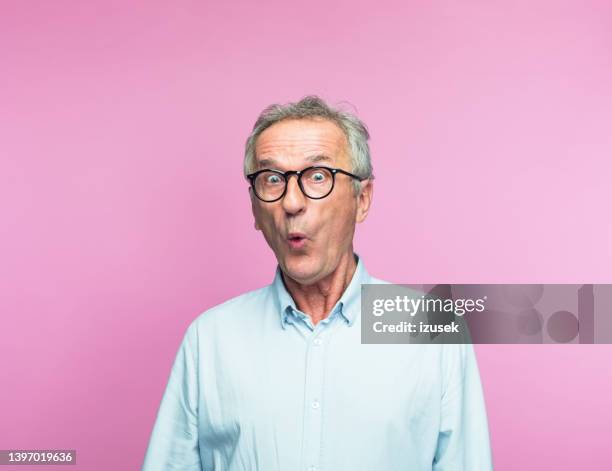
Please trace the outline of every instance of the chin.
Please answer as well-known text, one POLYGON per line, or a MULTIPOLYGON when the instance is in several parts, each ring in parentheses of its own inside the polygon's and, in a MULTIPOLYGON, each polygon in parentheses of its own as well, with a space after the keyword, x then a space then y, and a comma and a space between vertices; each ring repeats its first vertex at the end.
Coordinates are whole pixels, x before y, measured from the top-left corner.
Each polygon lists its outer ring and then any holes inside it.
POLYGON ((316 257, 302 256, 289 256, 284 258, 283 264, 281 262, 281 267, 285 273, 287 275, 300 284, 310 284, 316 282, 321 271, 320 261, 316 257))

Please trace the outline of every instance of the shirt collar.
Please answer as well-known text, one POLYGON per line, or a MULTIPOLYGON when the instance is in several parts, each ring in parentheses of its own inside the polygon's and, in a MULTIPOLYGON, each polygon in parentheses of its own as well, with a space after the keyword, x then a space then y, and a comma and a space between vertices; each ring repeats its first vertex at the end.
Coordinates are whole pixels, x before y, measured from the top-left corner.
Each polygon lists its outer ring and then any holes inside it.
MULTIPOLYGON (((360 257, 355 253, 357 261, 356 269, 349 284, 329 315, 330 317, 337 311, 342 316, 349 326, 353 325, 360 312, 361 284, 371 283, 370 278, 360 257)), ((271 286, 283 329, 285 329, 291 315, 295 312, 299 312, 295 302, 286 288, 282 276, 281 266, 277 266, 275 276, 271 286)))

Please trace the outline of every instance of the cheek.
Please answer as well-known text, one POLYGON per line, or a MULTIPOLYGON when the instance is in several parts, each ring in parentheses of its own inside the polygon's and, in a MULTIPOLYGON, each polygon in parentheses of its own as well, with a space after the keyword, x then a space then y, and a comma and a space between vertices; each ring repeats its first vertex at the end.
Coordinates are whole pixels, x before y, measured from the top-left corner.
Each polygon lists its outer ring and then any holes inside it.
POLYGON ((259 208, 256 212, 256 218, 259 225, 262 230, 266 236, 267 239, 274 239, 274 237, 277 233, 277 225, 275 224, 275 220, 274 211, 270 209, 265 209, 259 208))
POLYGON ((352 239, 355 223, 355 212, 356 206, 349 203, 347 203, 343 206, 338 205, 331 210, 326 212, 326 219, 325 223, 327 236, 327 241, 336 243, 330 246, 331 249, 332 246, 352 239))

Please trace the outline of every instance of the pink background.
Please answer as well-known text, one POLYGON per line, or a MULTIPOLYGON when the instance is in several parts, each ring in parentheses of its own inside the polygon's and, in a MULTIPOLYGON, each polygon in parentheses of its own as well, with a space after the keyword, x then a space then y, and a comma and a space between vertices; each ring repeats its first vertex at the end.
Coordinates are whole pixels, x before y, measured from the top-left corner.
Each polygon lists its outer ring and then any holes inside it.
MULTIPOLYGON (((333 103, 348 100, 371 128, 376 187, 373 211, 358 233, 355 246, 372 274, 391 281, 417 283, 612 282, 612 224, 610 219, 612 130, 612 6, 606 1, 332 2, 291 2, 101 1, 14 1, 0 2, 0 373, 0 448, 77 448, 80 470, 138 470, 178 345, 189 322, 210 306, 271 281, 276 262, 260 234, 253 229, 246 184, 241 175, 243 143, 260 109, 316 92, 333 103)), ((496 470, 612 470, 612 345, 524 346, 476 346, 489 413, 496 470)))

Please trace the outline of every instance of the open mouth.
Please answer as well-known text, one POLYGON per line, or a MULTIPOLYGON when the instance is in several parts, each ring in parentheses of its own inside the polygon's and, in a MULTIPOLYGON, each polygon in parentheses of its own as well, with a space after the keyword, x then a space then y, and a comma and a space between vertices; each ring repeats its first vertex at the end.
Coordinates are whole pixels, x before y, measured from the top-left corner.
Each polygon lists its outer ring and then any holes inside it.
POLYGON ((291 248, 295 249, 302 248, 306 243, 307 239, 305 235, 300 233, 290 233, 287 238, 288 243, 291 248))

